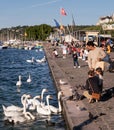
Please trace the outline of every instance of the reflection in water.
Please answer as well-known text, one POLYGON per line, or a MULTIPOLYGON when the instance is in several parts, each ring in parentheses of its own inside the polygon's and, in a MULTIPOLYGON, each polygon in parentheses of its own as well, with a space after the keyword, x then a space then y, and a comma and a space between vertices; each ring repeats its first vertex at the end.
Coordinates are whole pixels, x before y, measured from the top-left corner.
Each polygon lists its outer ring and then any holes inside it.
POLYGON ((49 89, 48 90, 48 92, 44 94, 44 102, 46 101, 45 98, 48 94, 52 95, 54 99, 49 102, 54 106, 58 107, 57 97, 56 92, 53 81, 50 75, 50 71, 47 62, 43 63, 37 63, 31 64, 25 61, 28 59, 30 59, 33 57, 36 59, 42 59, 45 54, 43 51, 27 50, 8 49, 4 50, 0 50, 0 130, 49 130, 65 130, 65 123, 63 118, 61 114, 53 114, 50 116, 43 116, 39 115, 36 111, 31 111, 32 113, 36 118, 34 121, 28 121, 24 123, 17 124, 13 126, 11 124, 7 124, 3 121, 7 119, 5 118, 3 113, 2 104, 8 106, 12 104, 16 105, 17 106, 22 107, 21 101, 21 97, 24 93, 32 95, 32 97, 37 96, 35 95, 40 95, 43 88, 49 89), (22 77, 22 84, 20 87, 16 86, 16 82, 18 81, 18 76, 21 75, 22 77), (28 74, 30 74, 32 78, 32 82, 28 83, 27 82, 28 74))

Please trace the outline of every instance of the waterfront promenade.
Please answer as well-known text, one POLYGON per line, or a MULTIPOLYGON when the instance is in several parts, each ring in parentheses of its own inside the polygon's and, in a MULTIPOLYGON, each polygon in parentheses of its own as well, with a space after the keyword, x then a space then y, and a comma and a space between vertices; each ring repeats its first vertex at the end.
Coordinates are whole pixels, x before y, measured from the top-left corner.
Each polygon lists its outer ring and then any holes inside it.
MULTIPOLYGON (((74 88, 77 88, 77 90, 80 94, 81 93, 85 90, 81 90, 80 86, 84 85, 86 80, 88 76, 87 73, 89 69, 87 63, 88 62, 82 61, 80 58, 79 61, 81 68, 73 68, 73 64, 72 57, 71 55, 67 55, 67 58, 65 59, 62 58, 61 48, 59 47, 55 48, 57 49, 59 53, 59 57, 54 59, 52 55, 53 47, 48 44, 44 44, 44 49, 46 54, 47 60, 49 64, 50 70, 52 74, 54 81, 58 91, 61 90, 63 91, 64 96, 62 97, 63 113, 64 116, 67 124, 68 126, 68 130, 114 130, 114 102, 113 104, 114 96, 114 73, 109 73, 109 72, 105 70, 104 75, 104 92, 101 101, 93 103, 88 103, 88 100, 85 98, 79 101, 68 98, 72 96, 72 91, 70 91, 74 88), (62 85, 59 81, 60 79, 65 81, 67 83, 62 85)), ((114 52, 111 53, 111 58, 114 58, 114 52)))

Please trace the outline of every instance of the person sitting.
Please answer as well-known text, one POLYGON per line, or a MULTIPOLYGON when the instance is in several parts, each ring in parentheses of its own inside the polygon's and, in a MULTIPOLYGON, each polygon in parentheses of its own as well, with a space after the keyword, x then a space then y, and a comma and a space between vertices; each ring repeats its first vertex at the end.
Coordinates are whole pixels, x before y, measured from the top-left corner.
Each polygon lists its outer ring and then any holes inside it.
POLYGON ((96 71, 96 76, 98 76, 99 80, 99 85, 100 93, 102 93, 103 87, 103 71, 101 67, 97 67, 99 68, 96 68, 95 73, 96 71))
MULTIPOLYGON (((99 87, 100 89, 99 84, 99 80, 98 76, 95 75, 95 71, 93 70, 89 70, 88 73, 88 78, 87 78, 85 87, 86 91, 85 90, 83 94, 88 100, 89 98, 89 103, 95 102, 94 101, 93 97, 92 99, 92 94, 93 92, 96 93, 100 94, 100 90, 99 87)), ((97 99, 96 102, 98 101, 97 99)))

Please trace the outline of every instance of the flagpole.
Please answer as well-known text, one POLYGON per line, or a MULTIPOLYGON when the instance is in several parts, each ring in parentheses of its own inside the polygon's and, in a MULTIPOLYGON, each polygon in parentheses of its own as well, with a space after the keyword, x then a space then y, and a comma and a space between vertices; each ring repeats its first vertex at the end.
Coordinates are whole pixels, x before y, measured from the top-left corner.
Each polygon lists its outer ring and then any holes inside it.
POLYGON ((60 39, 62 44, 62 35, 61 37, 62 32, 61 28, 62 24, 62 20, 61 11, 62 7, 60 7, 60 39))
POLYGON ((60 31, 61 29, 64 34, 65 32, 65 30, 62 24, 62 16, 66 16, 67 15, 65 10, 63 9, 65 8, 60 8, 60 20, 61 24, 60 31))
POLYGON ((72 13, 72 34, 73 34, 75 23, 74 18, 72 13))

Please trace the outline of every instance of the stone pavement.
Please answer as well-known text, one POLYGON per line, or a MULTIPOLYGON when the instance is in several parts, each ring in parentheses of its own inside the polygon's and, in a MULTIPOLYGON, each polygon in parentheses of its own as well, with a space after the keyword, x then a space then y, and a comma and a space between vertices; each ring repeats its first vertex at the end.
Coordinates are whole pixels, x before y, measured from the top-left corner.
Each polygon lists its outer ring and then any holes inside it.
MULTIPOLYGON (((72 91, 70 91, 74 88, 76 88, 79 93, 80 93, 84 92, 78 87, 76 86, 80 86, 84 85, 86 80, 88 76, 87 73, 89 69, 88 68, 87 62, 83 61, 80 58, 79 61, 81 68, 75 68, 74 70, 73 65, 72 56, 70 55, 68 55, 66 59, 63 59, 62 56, 61 52, 61 48, 59 47, 55 48, 57 49, 59 53, 59 57, 58 58, 54 58, 52 57, 52 53, 53 47, 49 47, 48 45, 44 44, 44 47, 48 63, 49 63, 50 70, 51 70, 54 81, 58 91, 61 90, 63 91, 64 95, 61 102, 62 102, 63 108, 63 114, 68 125, 68 130, 114 130, 114 96, 114 73, 110 73, 107 71, 104 72, 104 92, 101 101, 93 103, 88 103, 88 101, 85 97, 84 99, 79 101, 71 100, 68 98, 72 96, 72 91), (65 81, 67 83, 62 85, 59 81, 60 79, 65 81)), ((111 58, 114 58, 114 52, 111 53, 111 58)))

